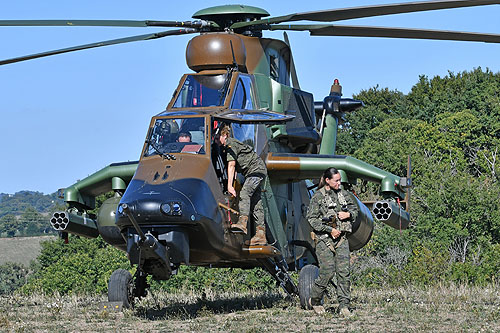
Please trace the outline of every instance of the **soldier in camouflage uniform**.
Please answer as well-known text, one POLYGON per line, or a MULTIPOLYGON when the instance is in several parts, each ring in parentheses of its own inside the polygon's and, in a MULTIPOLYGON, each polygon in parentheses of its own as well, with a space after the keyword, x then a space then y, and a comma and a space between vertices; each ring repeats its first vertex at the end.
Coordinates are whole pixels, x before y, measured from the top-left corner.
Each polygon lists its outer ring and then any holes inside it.
POLYGON ((256 232, 254 237, 250 241, 250 246, 255 245, 263 245, 267 244, 265 224, 264 223, 264 213, 261 198, 261 185, 265 180, 267 176, 267 169, 265 163, 256 153, 252 147, 230 137, 229 127, 225 126, 221 131, 216 143, 223 145, 227 154, 228 168, 228 192, 232 195, 236 197, 236 192, 233 186, 233 182, 235 175, 235 171, 239 172, 246 178, 240 192, 240 203, 239 201, 240 216, 238 222, 231 226, 231 232, 247 234, 247 221, 251 212, 256 225, 256 232))
POLYGON ((358 207, 346 191, 340 188, 341 175, 336 168, 328 168, 324 173, 318 190, 311 199, 307 214, 307 218, 313 230, 316 243, 316 253, 319 263, 319 274, 311 290, 310 304, 317 313, 321 313, 325 311, 321 303, 329 282, 336 273, 337 279, 337 293, 340 315, 349 316, 350 312, 348 308, 350 303, 350 258, 349 245, 346 237, 352 230, 352 225, 358 214, 358 207))

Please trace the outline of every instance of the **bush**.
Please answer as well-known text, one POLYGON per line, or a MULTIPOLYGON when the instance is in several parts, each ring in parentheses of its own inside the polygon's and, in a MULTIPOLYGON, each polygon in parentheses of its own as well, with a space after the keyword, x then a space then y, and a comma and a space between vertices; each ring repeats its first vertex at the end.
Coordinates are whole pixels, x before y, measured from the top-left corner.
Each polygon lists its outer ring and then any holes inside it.
POLYGON ((397 286, 405 284, 406 280, 405 275, 405 269, 407 266, 410 255, 410 251, 399 247, 387 247, 384 251, 377 254, 369 250, 369 247, 357 252, 357 256, 353 257, 353 262, 351 271, 352 281, 355 285, 367 287, 383 287, 388 285, 393 286, 397 286))
MULTIPOLYGON (((57 292, 61 294, 84 293, 106 293, 108 280, 114 270, 121 268, 132 270, 126 255, 122 252, 105 243, 100 237, 96 239, 87 239, 70 236, 69 243, 64 245, 63 240, 43 241, 41 253, 38 258, 39 266, 28 282, 21 290, 25 293, 31 293, 37 291, 48 293, 57 292)), ((274 280, 268 273, 261 269, 245 270, 241 269, 221 268, 220 269, 188 266, 181 266, 176 274, 166 281, 153 281, 150 275, 149 282, 153 290, 158 289, 170 291, 186 290, 203 291, 207 289, 237 291, 260 290, 268 290, 274 288, 274 280)))
POLYGON ((0 294, 7 294, 11 293, 20 287, 25 283, 27 274, 29 270, 22 265, 16 263, 8 262, 0 266, 0 294))
POLYGON ((48 293, 57 292, 61 294, 82 293, 106 293, 108 280, 114 270, 121 268, 130 269, 130 265, 126 256, 123 252, 105 243, 100 237, 96 239, 85 239, 74 236, 70 236, 68 245, 61 240, 43 242, 40 256, 38 258, 40 265, 39 269, 31 276, 27 284, 23 286, 22 291, 26 293, 30 293, 34 291, 39 291, 48 293))
POLYGON ((420 285, 431 285, 446 280, 446 274, 449 264, 449 254, 441 248, 436 246, 432 246, 432 244, 420 244, 414 248, 412 256, 409 258, 409 262, 405 269, 405 273, 404 275, 407 282, 414 283, 420 285))
POLYGON ((495 281, 500 268, 500 244, 496 244, 485 248, 485 250, 481 250, 480 246, 477 247, 475 251, 471 253, 465 262, 455 262, 450 267, 449 279, 455 282, 468 283, 479 285, 483 285, 495 281))
POLYGON ((178 271, 177 275, 172 276, 169 280, 160 282, 152 281, 152 289, 159 289, 171 292, 180 290, 187 291, 223 290, 228 291, 242 292, 252 290, 269 290, 275 288, 275 281, 272 276, 262 269, 258 268, 246 270, 237 268, 211 268, 188 266, 181 266, 178 271))

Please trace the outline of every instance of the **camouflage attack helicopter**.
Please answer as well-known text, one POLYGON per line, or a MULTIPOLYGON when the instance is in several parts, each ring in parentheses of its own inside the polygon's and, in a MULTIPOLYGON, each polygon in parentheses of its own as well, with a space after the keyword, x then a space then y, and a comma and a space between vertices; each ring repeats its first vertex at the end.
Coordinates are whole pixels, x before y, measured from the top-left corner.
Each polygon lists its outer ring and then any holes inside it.
POLYGON ((428 30, 312 24, 296 25, 287 23, 301 20, 326 22, 393 14, 494 4, 500 1, 443 0, 327 10, 270 17, 267 11, 252 6, 232 5, 212 7, 195 12, 193 21, 128 21, 94 20, 0 21, 2 26, 91 26, 176 27, 163 32, 105 41, 0 61, 1 65, 85 49, 184 34, 198 33, 188 44, 186 51, 187 66, 195 72, 183 75, 166 109, 152 118, 139 161, 113 164, 64 189, 62 194, 68 206, 67 210, 53 214, 51 224, 57 230, 87 237, 101 236, 108 243, 126 252, 130 261, 138 269, 133 277, 125 270, 116 270, 110 278, 108 295, 109 301, 120 301, 127 307, 133 300, 146 294, 148 274, 159 280, 169 279, 182 264, 211 267, 264 267, 289 294, 298 294, 304 307, 318 269, 309 225, 305 217, 314 182, 326 168, 332 166, 341 170, 343 187, 350 188, 359 178, 380 184, 381 201, 365 204, 353 196, 360 210, 349 239, 350 250, 360 249, 369 241, 374 227, 373 217, 397 229, 406 229, 409 223, 410 166, 406 177, 400 177, 348 156, 335 155, 337 128, 343 114, 362 107, 362 101, 342 97, 340 84, 335 80, 327 97, 317 103, 311 94, 300 89, 286 32, 283 41, 261 37, 264 30, 308 31, 315 36, 359 36, 473 41, 500 43, 500 35, 428 30), (214 142, 215 134, 225 124, 230 124, 235 138, 251 145, 266 162, 269 177, 262 190, 269 244, 264 246, 249 246, 244 243, 252 236, 228 232, 231 223, 238 219, 237 200, 228 200, 226 157, 214 142), (114 190, 115 196, 105 201, 96 216, 87 212, 95 208, 95 196, 114 190), (300 269, 299 286, 295 285, 287 272, 300 269), (181 134, 188 134, 189 140, 180 140, 181 134))

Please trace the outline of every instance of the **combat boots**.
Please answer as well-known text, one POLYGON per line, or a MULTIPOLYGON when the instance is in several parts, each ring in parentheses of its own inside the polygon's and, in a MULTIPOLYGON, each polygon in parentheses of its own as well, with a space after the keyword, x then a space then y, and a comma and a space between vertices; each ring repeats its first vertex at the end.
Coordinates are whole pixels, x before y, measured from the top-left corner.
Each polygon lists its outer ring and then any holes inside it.
POLYGON ((247 234, 247 228, 248 216, 246 216, 240 215, 238 222, 236 224, 232 224, 230 228, 230 231, 233 233, 240 233, 247 234))
POLYGON ((346 318, 350 318, 352 316, 352 312, 347 308, 349 307, 344 306, 339 309, 339 313, 341 317, 346 318))
POLYGON ((308 301, 309 302, 309 306, 313 309, 316 314, 321 315, 319 314, 324 314, 326 311, 322 304, 318 302, 314 302, 313 301, 310 297, 308 301), (314 305, 312 304, 314 303, 314 305))
POLYGON ((250 242, 250 246, 257 245, 266 245, 267 243, 266 234, 266 230, 265 226, 257 226, 255 235, 251 238, 250 242))

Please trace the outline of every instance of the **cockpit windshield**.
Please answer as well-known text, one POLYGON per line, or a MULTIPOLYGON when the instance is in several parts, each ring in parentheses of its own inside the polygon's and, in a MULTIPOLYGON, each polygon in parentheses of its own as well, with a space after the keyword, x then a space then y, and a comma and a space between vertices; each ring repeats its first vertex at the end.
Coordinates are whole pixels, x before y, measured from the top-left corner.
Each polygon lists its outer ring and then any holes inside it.
POLYGON ((224 104, 229 84, 229 80, 226 80, 228 73, 215 75, 188 75, 185 80, 183 85, 173 106, 175 108, 203 107, 220 106, 224 104))
POLYGON ((147 145, 144 156, 161 155, 167 155, 173 153, 182 153, 205 154, 205 118, 201 117, 191 117, 189 118, 164 118, 156 119, 154 126, 150 131, 147 140, 147 145))

